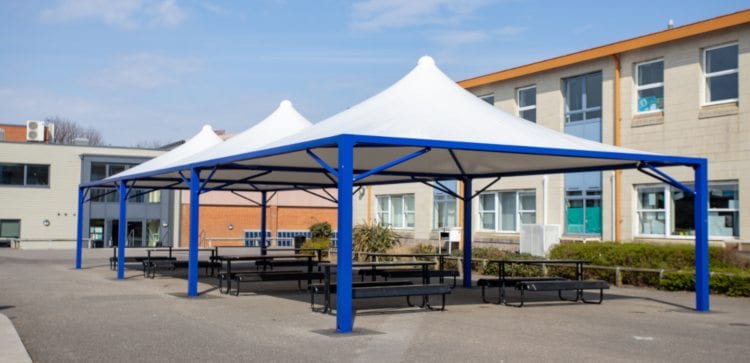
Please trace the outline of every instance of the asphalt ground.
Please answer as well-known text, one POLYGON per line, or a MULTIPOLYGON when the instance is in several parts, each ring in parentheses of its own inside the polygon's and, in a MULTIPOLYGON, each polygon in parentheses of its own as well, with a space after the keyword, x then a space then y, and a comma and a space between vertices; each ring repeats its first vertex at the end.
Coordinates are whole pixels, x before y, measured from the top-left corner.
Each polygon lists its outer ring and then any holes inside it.
POLYGON ((238 297, 219 294, 215 278, 201 278, 198 297, 188 299, 185 269, 146 280, 138 268, 127 269, 125 280, 118 280, 108 264, 109 250, 85 250, 83 270, 73 269, 74 251, 28 251, 0 249, 0 312, 11 319, 33 362, 175 362, 179 361, 350 362, 417 362, 532 361, 747 362, 750 355, 750 299, 711 296, 711 313, 694 312, 694 294, 641 288, 615 288, 605 291, 605 303, 596 305, 558 301, 556 293, 529 293, 534 300, 523 308, 480 303, 480 289, 456 288, 448 298, 447 311, 425 311, 407 306, 403 298, 355 301, 356 314, 353 334, 335 333, 335 316, 310 311, 308 293, 297 290, 297 282, 272 282, 247 285, 249 292, 238 297))

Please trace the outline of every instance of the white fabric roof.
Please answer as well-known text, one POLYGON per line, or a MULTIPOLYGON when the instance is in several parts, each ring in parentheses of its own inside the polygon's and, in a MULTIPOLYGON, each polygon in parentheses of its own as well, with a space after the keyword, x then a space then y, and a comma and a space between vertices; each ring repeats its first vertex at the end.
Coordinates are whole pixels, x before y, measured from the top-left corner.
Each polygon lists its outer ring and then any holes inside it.
POLYGON ((145 174, 176 165, 178 161, 202 152, 223 142, 223 141, 214 131, 210 125, 204 125, 199 133, 194 136, 181 145, 161 155, 125 170, 102 181, 104 183, 125 178, 139 174, 145 174))
POLYGON ((277 109, 263 120, 251 127, 227 140, 223 143, 205 151, 180 161, 180 165, 186 165, 240 154, 258 148, 287 136, 297 133, 311 126, 313 124, 299 113, 293 106, 289 100, 283 100, 279 105, 277 109))
POLYGON ((263 122, 216 147, 181 161, 179 165, 151 173, 155 180, 151 185, 169 185, 169 181, 180 180, 179 171, 195 167, 201 170, 201 179, 212 176, 205 188, 225 187, 236 190, 277 190, 297 188, 336 187, 335 179, 310 154, 314 155, 336 169, 338 162, 337 140, 351 137, 356 143, 354 151, 354 172, 359 174, 416 152, 423 154, 391 166, 375 175, 359 180, 354 184, 375 184, 413 181, 415 177, 444 179, 554 173, 600 169, 632 168, 642 161, 650 161, 656 166, 692 164, 696 159, 652 154, 604 144, 562 133, 516 117, 488 104, 462 88, 440 71, 431 57, 422 57, 415 68, 395 84, 378 94, 342 112, 311 126, 286 102, 263 122))

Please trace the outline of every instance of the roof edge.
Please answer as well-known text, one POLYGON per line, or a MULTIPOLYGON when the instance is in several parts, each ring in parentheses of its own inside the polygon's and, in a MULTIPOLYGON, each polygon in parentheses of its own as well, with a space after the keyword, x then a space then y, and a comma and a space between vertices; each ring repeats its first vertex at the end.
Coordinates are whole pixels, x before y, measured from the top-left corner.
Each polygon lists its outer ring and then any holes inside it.
POLYGON ((724 29, 743 24, 750 23, 750 9, 741 11, 704 20, 678 27, 648 34, 560 56, 508 69, 468 79, 459 81, 459 85, 467 89, 505 80, 554 69, 578 63, 667 42, 685 38, 713 31, 724 29))

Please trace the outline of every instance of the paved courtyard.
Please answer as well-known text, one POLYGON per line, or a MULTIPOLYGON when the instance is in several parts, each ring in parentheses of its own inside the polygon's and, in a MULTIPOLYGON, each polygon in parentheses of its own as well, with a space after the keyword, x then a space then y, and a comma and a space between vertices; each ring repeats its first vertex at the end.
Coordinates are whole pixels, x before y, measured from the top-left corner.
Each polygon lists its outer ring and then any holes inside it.
POLYGON ((481 303, 479 289, 456 288, 448 298, 447 312, 426 312, 407 307, 403 299, 396 298, 373 301, 356 301, 355 332, 344 335, 334 333, 335 316, 310 312, 307 292, 297 291, 296 282, 248 284, 249 293, 236 297, 219 294, 214 278, 202 278, 199 287, 203 294, 197 298, 186 298, 185 270, 178 270, 174 275, 145 280, 139 270, 126 270, 126 280, 118 281, 108 265, 109 250, 84 250, 84 270, 73 270, 74 251, 25 251, 0 249, 0 313, 11 319, 32 359, 39 362, 172 361, 375 362, 427 361, 438 362, 494 361, 597 361, 746 362, 750 354, 750 299, 711 296, 711 313, 695 313, 693 294, 640 288, 613 288, 607 291, 602 306, 557 301, 556 295, 536 294, 536 300, 523 309, 481 303))

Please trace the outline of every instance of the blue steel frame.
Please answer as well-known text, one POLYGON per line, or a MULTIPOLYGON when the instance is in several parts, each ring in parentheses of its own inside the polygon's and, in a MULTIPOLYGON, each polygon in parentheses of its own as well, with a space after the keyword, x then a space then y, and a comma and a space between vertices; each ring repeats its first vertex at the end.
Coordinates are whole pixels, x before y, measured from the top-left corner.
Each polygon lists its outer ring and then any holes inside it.
MULTIPOLYGON (((460 179, 464 181, 463 199, 469 202, 464 202, 464 286, 471 287, 471 237, 472 215, 471 209, 472 191, 471 181, 476 178, 547 174, 580 171, 634 169, 647 164, 654 168, 668 166, 686 166, 694 168, 695 187, 696 271, 696 311, 709 311, 708 278, 708 237, 707 160, 700 158, 647 154, 559 149, 510 145, 500 145, 450 141, 342 134, 335 136, 249 152, 194 164, 177 166, 130 176, 127 180, 143 179, 156 175, 191 170, 191 249, 195 248, 197 252, 197 195, 200 191, 199 173, 194 172, 202 168, 212 168, 240 161, 297 152, 305 152, 323 167, 316 172, 325 173, 331 180, 329 187, 338 187, 338 226, 339 231, 337 283, 339 287, 337 297, 337 331, 344 333, 351 332, 353 326, 351 284, 352 260, 342 256, 352 256, 352 195, 355 179, 354 156, 355 146, 360 148, 397 146, 425 148, 422 150, 448 149, 459 171, 454 174, 419 172, 411 174, 426 177, 460 179), (604 159, 616 162, 586 167, 567 168, 474 174, 466 173, 455 152, 460 150, 592 159, 604 159), (333 168, 312 151, 316 148, 338 148, 338 169, 333 168), (334 181, 331 174, 338 178, 334 181), (196 203, 192 203, 195 194, 196 203)), ((380 174, 389 174, 385 169, 420 155, 410 154, 379 167, 380 174)), ((365 175, 361 173, 357 185, 370 185, 406 182, 412 179, 396 179, 378 183, 363 181, 365 175)), ((278 183, 258 184, 267 190, 289 190, 288 184, 278 183)), ((196 280, 191 277, 188 283, 189 296, 194 296, 196 280)), ((85 188, 113 182, 111 180, 80 184, 85 188)), ((280 170, 293 171, 288 168, 263 166, 262 170, 280 170)), ((197 255, 190 254, 192 263, 196 263, 197 255)), ((393 175, 405 175, 409 173, 389 173, 393 175)), ((306 172, 317 171, 309 168, 306 172)))

